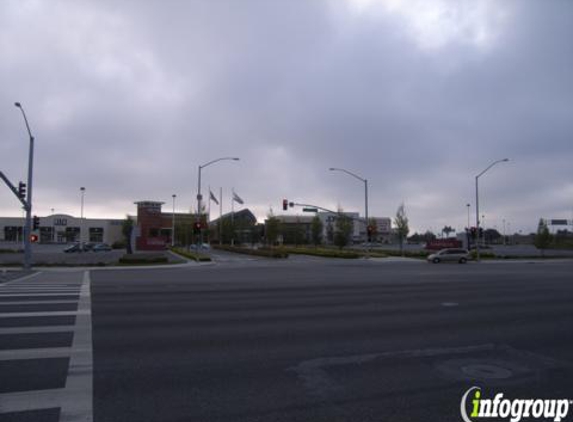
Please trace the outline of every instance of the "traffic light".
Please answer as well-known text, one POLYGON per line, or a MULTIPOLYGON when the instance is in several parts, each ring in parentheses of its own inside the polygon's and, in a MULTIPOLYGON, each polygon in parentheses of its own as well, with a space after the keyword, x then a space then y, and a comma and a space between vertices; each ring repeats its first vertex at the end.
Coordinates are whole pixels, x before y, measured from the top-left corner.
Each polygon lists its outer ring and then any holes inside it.
POLYGON ((368 241, 371 242, 372 240, 372 235, 374 231, 374 227, 372 225, 368 225, 367 228, 368 241))
POLYGON ((34 243, 38 241, 38 235, 34 234, 31 234, 29 238, 30 240, 30 242, 34 243))
POLYGON ((24 199, 25 199, 26 193, 26 184, 23 182, 19 182, 18 189, 18 194, 19 198, 24 199))
POLYGON ((33 216, 33 222, 32 227, 33 225, 33 230, 37 230, 39 228, 40 224, 40 218, 37 216, 33 216))
POLYGON ((476 227, 471 227, 470 230, 471 238, 475 239, 476 238, 476 234, 477 232, 476 227))
POLYGON ((202 225, 201 226, 201 222, 198 221, 194 223, 193 229, 195 234, 196 234, 200 233, 202 225))
POLYGON ((283 211, 286 211, 288 208, 288 201, 287 199, 283 199, 283 211))

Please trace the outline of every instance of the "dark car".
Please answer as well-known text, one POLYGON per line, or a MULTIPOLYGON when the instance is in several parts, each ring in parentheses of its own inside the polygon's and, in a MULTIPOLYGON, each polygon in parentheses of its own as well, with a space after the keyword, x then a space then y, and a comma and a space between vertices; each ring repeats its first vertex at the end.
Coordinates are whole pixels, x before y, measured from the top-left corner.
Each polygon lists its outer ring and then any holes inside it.
POLYGON ((83 249, 82 247, 79 243, 75 243, 66 247, 63 251, 63 252, 68 253, 78 252, 82 251, 86 251, 86 250, 85 246, 83 249))

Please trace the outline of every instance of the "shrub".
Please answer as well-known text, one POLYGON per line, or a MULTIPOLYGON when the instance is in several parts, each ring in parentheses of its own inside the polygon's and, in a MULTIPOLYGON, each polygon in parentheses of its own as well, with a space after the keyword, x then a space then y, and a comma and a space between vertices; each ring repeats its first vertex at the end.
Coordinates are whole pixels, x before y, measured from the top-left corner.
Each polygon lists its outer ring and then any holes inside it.
POLYGON ((137 253, 135 254, 125 254, 119 259, 119 263, 128 265, 139 264, 149 264, 168 263, 168 258, 164 254, 160 253, 137 253))
POLYGON ((126 244, 125 241, 116 241, 111 244, 112 249, 124 249, 126 248, 126 244))
POLYGON ((355 251, 345 251, 332 249, 320 248, 305 248, 283 247, 282 250, 289 253, 295 254, 299 254, 331 258, 355 259, 363 256, 363 254, 355 251))
POLYGON ((265 248, 254 249, 250 249, 242 247, 231 246, 225 245, 212 245, 212 248, 229 252, 245 254, 249 255, 266 257, 271 258, 288 258, 288 253, 283 250, 279 249, 265 248))
POLYGON ((185 250, 180 248, 172 248, 171 251, 177 254, 187 258, 192 259, 198 262, 207 262, 211 261, 211 258, 207 255, 194 252, 185 250))

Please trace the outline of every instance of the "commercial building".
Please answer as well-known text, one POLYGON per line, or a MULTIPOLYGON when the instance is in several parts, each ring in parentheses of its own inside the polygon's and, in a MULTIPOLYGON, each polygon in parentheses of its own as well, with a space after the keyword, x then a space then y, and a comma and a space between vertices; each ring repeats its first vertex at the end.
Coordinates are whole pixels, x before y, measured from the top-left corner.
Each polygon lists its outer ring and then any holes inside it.
MULTIPOLYGON (((291 215, 278 215, 276 217, 281 224, 279 239, 279 243, 293 244, 302 243, 312 243, 312 222, 314 215, 293 216, 291 215)), ((332 244, 336 230, 336 221, 339 215, 338 213, 324 212, 319 212, 315 214, 322 223, 322 238, 324 243, 332 244)), ((356 243, 363 242, 366 238, 367 227, 365 223, 364 218, 360 216, 358 212, 343 212, 342 214, 351 219, 352 223, 351 242, 356 243)), ((374 217, 370 219, 376 222, 376 233, 372 241, 375 242, 390 243, 392 234, 391 227, 391 219, 386 217, 374 217)))
POLYGON ((137 214, 133 236, 136 250, 163 250, 172 243, 172 231, 173 223, 175 220, 176 231, 175 236, 179 243, 193 243, 189 239, 185 242, 185 237, 191 229, 191 226, 198 220, 196 214, 186 213, 174 213, 170 212, 166 213, 162 212, 162 206, 164 202, 146 200, 135 202, 137 206, 137 214), (178 228, 182 236, 177 236, 178 228))
MULTIPOLYGON (((65 214, 55 214, 46 216, 39 216, 40 224, 38 230, 34 231, 38 236, 39 243, 63 243, 83 241, 84 242, 102 242, 110 244, 122 240, 122 219, 98 219, 80 218, 65 214)), ((0 217, 0 241, 18 243, 23 241, 23 230, 25 223, 25 218, 21 217, 0 217)))

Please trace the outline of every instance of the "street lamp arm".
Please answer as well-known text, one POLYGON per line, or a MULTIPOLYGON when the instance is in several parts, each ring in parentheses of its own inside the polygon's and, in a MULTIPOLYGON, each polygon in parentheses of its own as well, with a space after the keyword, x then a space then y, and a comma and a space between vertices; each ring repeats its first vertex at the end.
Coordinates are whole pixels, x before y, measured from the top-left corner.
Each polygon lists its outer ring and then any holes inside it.
POLYGON ((340 171, 345 173, 363 182, 364 182, 367 180, 347 170, 340 168, 334 168, 332 167, 328 169, 331 171, 340 171))
POLYGON ((211 161, 199 166, 200 168, 204 168, 210 165, 223 160, 232 160, 237 161, 240 159, 237 157, 223 157, 211 161))
POLYGON ((20 103, 19 102, 15 102, 15 106, 20 109, 23 116, 28 133, 30 138, 33 139, 33 135, 32 135, 30 127, 24 109, 20 103))
POLYGON ((483 175, 485 173, 495 165, 502 162, 506 162, 510 160, 507 158, 504 159, 498 160, 492 163, 484 170, 479 174, 476 177, 476 179, 483 175))

